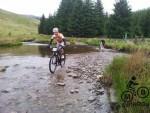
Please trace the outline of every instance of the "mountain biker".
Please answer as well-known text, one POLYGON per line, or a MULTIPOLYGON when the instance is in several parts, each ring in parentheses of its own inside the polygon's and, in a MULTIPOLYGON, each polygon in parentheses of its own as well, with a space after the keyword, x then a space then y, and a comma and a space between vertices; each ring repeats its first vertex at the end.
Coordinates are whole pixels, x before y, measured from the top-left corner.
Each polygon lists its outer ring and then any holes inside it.
MULTIPOLYGON (((66 41, 64 35, 61 33, 60 33, 58 28, 56 27, 54 28, 53 29, 53 33, 54 33, 51 38, 50 43, 50 47, 51 49, 51 45, 53 41, 56 43, 56 48, 57 46, 58 51, 61 50, 61 54, 64 53, 64 49, 63 51, 62 47, 63 49, 66 44, 66 41)), ((63 56, 62 55, 62 57, 63 57, 63 56)))

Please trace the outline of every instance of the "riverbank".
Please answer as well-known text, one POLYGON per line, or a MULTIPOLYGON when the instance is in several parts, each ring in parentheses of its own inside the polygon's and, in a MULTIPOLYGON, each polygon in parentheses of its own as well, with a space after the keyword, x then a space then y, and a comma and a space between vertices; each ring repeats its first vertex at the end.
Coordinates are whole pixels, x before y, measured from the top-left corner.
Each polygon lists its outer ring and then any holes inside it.
MULTIPOLYGON (((131 39, 127 40, 117 39, 111 39, 105 38, 105 48, 109 49, 113 49, 122 52, 132 53, 136 51, 141 50, 145 52, 149 53, 150 49, 150 39, 131 39)), ((39 43, 47 43, 48 45, 50 38, 51 37, 47 35, 31 34, 29 35, 22 35, 7 37, 0 37, 0 47, 5 47, 18 46, 22 45, 22 42, 31 41, 39 43)), ((100 44, 100 40, 103 40, 99 38, 74 38, 66 37, 68 44, 75 45, 81 44, 84 45, 88 45, 95 46, 99 47, 100 44)))
POLYGON ((25 34, 23 35, 18 35, 10 36, 0 37, 0 47, 9 47, 18 46, 22 45, 22 42, 26 42, 31 41, 43 43, 48 43, 50 39, 50 36, 45 35, 33 34, 25 34))
POLYGON ((147 56, 142 52, 139 52, 135 53, 130 56, 126 56, 118 57, 114 58, 113 62, 107 67, 104 74, 106 78, 111 78, 112 84, 112 86, 115 91, 116 103, 115 101, 116 109, 116 113, 148 113, 150 109, 150 108, 146 105, 150 103, 150 88, 149 90, 150 82, 149 74, 150 72, 150 60, 148 56, 147 56), (135 88, 135 95, 132 91, 134 90, 128 89, 128 87, 127 87, 130 82, 131 84, 131 80, 135 85, 135 83, 138 84, 134 86, 135 88), (125 95, 127 96, 128 94, 128 97, 125 97, 125 95), (141 92, 145 91, 144 92, 144 93, 141 92), (141 86, 141 90, 140 88, 141 86))
POLYGON ((89 38, 84 39, 84 38, 82 39, 73 39, 87 44, 89 45, 98 46, 99 46, 100 42, 100 40, 105 40, 105 48, 117 50, 117 51, 130 53, 140 50, 147 52, 150 51, 150 39, 131 39, 127 40, 119 39, 107 39, 109 38, 104 39, 92 38, 87 39, 89 38))

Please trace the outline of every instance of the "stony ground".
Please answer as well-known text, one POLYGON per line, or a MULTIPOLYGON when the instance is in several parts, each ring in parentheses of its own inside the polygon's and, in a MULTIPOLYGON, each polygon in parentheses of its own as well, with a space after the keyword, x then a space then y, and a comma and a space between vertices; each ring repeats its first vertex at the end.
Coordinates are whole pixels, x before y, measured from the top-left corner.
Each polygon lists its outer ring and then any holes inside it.
POLYGON ((0 57, 0 63, 1 67, 0 71, 0 113, 111 113, 107 92, 103 87, 100 82, 97 82, 97 77, 102 76, 105 66, 109 64, 112 60, 114 56, 120 55, 120 53, 110 52, 96 52, 94 53, 79 54, 73 55, 68 55, 65 67, 57 69, 56 73, 52 75, 49 73, 48 66, 49 58, 45 58, 34 56, 10 56, 0 57))

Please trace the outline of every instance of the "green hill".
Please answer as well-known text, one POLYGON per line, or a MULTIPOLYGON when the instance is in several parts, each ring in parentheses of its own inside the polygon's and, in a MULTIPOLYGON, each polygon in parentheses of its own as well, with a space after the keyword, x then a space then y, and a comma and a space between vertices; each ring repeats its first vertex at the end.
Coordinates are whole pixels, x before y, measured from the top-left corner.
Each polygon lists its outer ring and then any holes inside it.
POLYGON ((37 28, 39 21, 38 19, 33 18, 26 16, 21 15, 10 12, 0 9, 0 37, 13 36, 25 34, 33 34, 37 33, 37 28))

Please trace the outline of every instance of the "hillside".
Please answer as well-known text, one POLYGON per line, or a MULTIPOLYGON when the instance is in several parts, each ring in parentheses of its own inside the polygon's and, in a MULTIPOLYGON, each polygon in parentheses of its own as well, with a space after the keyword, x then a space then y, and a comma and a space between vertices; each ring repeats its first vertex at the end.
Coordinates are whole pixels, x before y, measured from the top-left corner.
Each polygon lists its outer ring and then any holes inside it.
POLYGON ((10 12, 0 9, 0 37, 3 37, 13 35, 13 36, 16 35, 26 34, 37 33, 37 28, 39 21, 38 19, 33 18, 17 14, 10 12))

